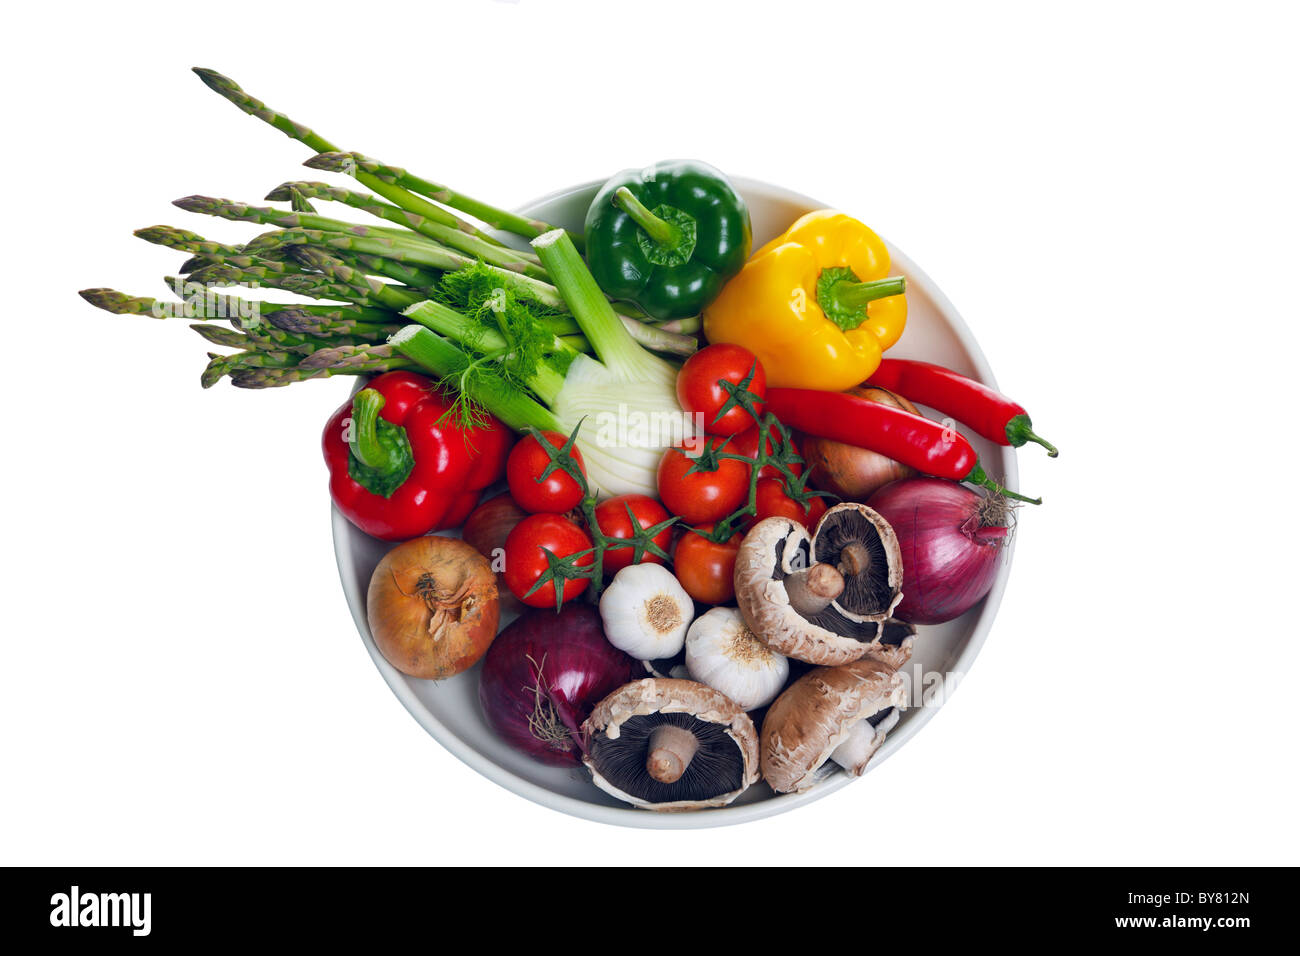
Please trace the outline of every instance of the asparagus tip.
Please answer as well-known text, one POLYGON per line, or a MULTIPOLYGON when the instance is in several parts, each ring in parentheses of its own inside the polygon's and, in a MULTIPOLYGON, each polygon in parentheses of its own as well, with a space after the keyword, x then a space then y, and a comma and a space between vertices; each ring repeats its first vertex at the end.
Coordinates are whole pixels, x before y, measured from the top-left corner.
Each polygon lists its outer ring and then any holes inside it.
POLYGON ((192 67, 192 71, 211 89, 219 93, 229 90, 236 90, 240 89, 234 81, 220 73, 209 68, 192 67))
POLYGON ((354 154, 337 151, 321 152, 307 160, 302 164, 309 168, 325 171, 344 173, 350 175, 355 174, 357 159, 354 154))

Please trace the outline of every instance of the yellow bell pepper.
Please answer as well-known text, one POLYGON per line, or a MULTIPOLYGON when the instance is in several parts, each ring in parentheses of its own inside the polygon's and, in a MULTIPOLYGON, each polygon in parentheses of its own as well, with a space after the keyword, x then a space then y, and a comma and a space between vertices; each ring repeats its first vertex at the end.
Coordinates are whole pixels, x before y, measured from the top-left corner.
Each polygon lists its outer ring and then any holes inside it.
POLYGON ((704 312, 704 332, 709 342, 743 345, 761 359, 769 386, 842 391, 866 380, 878 368, 883 352, 897 342, 907 321, 903 277, 887 278, 891 260, 883 241, 867 226, 836 210, 818 210, 802 216, 783 234, 759 249, 704 312))

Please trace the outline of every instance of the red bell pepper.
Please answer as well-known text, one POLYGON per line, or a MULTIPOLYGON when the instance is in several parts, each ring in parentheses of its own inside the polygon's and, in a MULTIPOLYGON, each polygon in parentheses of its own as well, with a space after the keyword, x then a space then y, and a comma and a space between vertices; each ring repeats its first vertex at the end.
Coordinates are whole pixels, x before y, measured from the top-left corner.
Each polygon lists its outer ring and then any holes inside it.
POLYGON ((428 378, 402 370, 379 375, 333 414, 324 429, 322 447, 330 473, 330 491, 338 510, 363 532, 385 540, 404 540, 459 524, 474 507, 482 489, 501 478, 511 440, 510 432, 494 417, 475 429, 463 430, 444 418, 451 406, 428 378))

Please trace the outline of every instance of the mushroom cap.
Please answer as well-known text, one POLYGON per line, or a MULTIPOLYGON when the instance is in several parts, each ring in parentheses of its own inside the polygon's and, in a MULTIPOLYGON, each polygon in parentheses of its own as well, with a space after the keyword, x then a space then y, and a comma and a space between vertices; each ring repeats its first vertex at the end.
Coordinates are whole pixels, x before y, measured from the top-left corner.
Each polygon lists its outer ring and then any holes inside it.
MULTIPOLYGON (((864 659, 837 667, 818 667, 792 684, 770 707, 763 723, 761 745, 761 775, 773 789, 783 793, 804 790, 816 783, 817 771, 849 734, 856 723, 890 707, 905 709, 906 688, 901 676, 892 668, 876 660, 864 659)), ((865 762, 854 770, 859 776, 865 768, 865 762)))
POLYGON ((902 555, 895 534, 883 517, 864 505, 844 502, 829 509, 811 537, 800 524, 779 516, 758 521, 742 542, 737 555, 734 578, 737 603, 752 631, 774 651, 809 663, 834 666, 857 660, 867 654, 868 646, 880 641, 883 623, 902 599, 902 555), (845 553, 849 544, 859 545, 869 558, 866 574, 845 573, 845 591, 824 609, 806 617, 791 606, 784 578, 809 568, 816 563, 831 564, 846 572, 845 553))
MULTIPOLYGON (((596 785, 617 798, 642 808, 670 811, 727 805, 759 778, 758 736, 752 721, 740 707, 723 694, 699 682, 680 679, 647 678, 624 685, 596 705, 581 729, 591 742, 584 760, 596 785), (636 719, 655 715, 682 715, 718 729, 710 741, 701 740, 701 752, 709 745, 736 748, 740 771, 739 785, 725 792, 701 798, 656 801, 624 791, 608 780, 601 751, 610 743, 626 737, 624 725, 636 719)), ((691 763, 701 760, 698 754, 691 763)))
POLYGON ((881 662, 897 670, 903 667, 911 659, 916 632, 916 626, 895 618, 891 618, 883 623, 879 640, 868 646, 864 656, 881 662))

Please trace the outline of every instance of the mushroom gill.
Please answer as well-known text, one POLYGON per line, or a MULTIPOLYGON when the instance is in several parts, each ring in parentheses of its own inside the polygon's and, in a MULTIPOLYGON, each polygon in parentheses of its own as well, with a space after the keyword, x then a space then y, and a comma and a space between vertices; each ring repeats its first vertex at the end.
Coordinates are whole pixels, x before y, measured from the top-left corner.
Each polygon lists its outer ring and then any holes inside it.
POLYGON ((601 733, 592 734, 590 759, 605 779, 617 789, 651 804, 704 801, 742 788, 744 781, 744 762, 742 752, 728 733, 725 725, 704 721, 689 713, 656 713, 630 717, 621 724, 618 738, 612 739, 601 733), (673 777, 670 759, 660 763, 652 758, 664 751, 664 731, 681 731, 670 736, 669 754, 679 760, 683 755, 676 749, 686 737, 694 741, 693 751, 673 777), (655 767, 663 766, 668 772, 656 777, 655 767))

